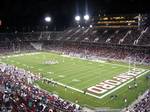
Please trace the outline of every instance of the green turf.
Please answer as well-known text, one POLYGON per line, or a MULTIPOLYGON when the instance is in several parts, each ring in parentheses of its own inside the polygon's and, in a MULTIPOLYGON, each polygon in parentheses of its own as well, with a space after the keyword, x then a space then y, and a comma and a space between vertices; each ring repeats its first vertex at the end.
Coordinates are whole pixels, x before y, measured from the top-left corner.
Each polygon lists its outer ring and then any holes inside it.
POLYGON ((14 64, 20 67, 27 67, 23 65, 27 65, 35 68, 27 68, 33 71, 42 73, 44 76, 45 77, 50 78, 48 79, 53 78, 54 80, 62 83, 79 89, 83 89, 83 90, 91 86, 101 82, 105 80, 110 79, 115 76, 128 70, 128 66, 119 66, 113 65, 109 63, 100 63, 92 62, 84 60, 68 58, 63 57, 59 55, 50 53, 43 53, 32 56, 25 56, 14 58, 10 58, 6 60, 2 60, 8 63, 14 64), (58 61, 59 63, 60 64, 50 65, 43 64, 44 61, 48 61, 49 60, 58 61), (52 72, 53 74, 48 73, 48 72, 52 72), (13 63, 12 61, 13 59, 13 63))
MULTIPOLYGON (((128 64, 113 62, 101 63, 84 60, 79 59, 75 58, 71 58, 63 57, 59 55, 54 53, 50 53, 42 52, 42 53, 34 55, 27 56, 23 56, 6 58, 1 60, 2 61, 6 63, 15 65, 21 68, 32 71, 36 74, 41 73, 45 77, 50 78, 48 79, 53 79, 64 84, 78 89, 83 90, 96 84, 108 79, 113 79, 111 78, 120 74, 120 73, 127 72, 128 70, 128 64), (50 60, 57 61, 60 63, 53 65, 48 65, 42 63, 50 60)), ((109 95, 105 97, 102 99, 97 99, 91 96, 68 89, 67 90, 63 89, 65 88, 60 86, 54 87, 51 85, 44 84, 40 81, 36 82, 40 87, 47 90, 51 92, 55 92, 56 93, 62 97, 73 102, 77 100, 80 105, 85 105, 89 107, 101 107, 118 108, 122 108, 129 104, 136 99, 139 94, 145 92, 143 91, 147 89, 148 82, 145 78, 144 76, 143 76, 138 79, 138 88, 133 90, 128 90, 128 85, 125 86, 111 94, 117 94, 118 96, 115 100, 111 100, 109 95), (123 100, 125 96, 129 99, 126 105, 123 100)), ((144 67, 147 68, 149 67, 144 67)))

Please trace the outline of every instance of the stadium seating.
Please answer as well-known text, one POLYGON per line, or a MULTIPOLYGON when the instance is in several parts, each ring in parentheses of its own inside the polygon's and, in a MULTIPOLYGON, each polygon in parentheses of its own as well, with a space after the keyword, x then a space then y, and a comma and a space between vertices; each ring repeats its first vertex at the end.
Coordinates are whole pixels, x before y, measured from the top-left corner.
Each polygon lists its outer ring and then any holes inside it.
POLYGON ((140 37, 137 44, 140 45, 149 46, 150 44, 150 28, 148 26, 147 28, 141 37, 141 39, 140 37))
POLYGON ((0 41, 6 42, 15 41, 33 41, 48 40, 67 41, 88 42, 105 43, 113 44, 126 45, 138 45, 149 46, 149 35, 150 29, 148 26, 145 30, 135 29, 130 29, 124 28, 120 29, 112 28, 103 28, 99 29, 87 27, 72 27, 74 28, 69 28, 64 31, 56 32, 48 32, 50 31, 42 32, 37 32, 17 33, 1 33, 0 36, 0 41))
POLYGON ((126 110, 129 110, 125 112, 149 112, 150 110, 150 91, 146 91, 148 92, 143 96, 142 95, 143 98, 134 105, 131 107, 129 107, 131 108, 126 110))
MULTIPOLYGON (((93 46, 87 46, 89 45, 88 43, 86 47, 88 51, 89 52, 100 57, 104 58, 124 60, 128 61, 128 57, 136 58, 137 63, 142 64, 149 64, 149 51, 148 47, 141 49, 141 47, 140 46, 136 46, 138 50, 133 52, 134 51, 128 49, 135 49, 134 48, 134 41, 138 38, 134 35, 140 35, 139 31, 138 30, 134 31, 135 30, 130 31, 130 32, 126 29, 117 30, 112 29, 114 30, 109 29, 109 30, 102 29, 98 31, 97 31, 93 28, 90 29, 86 28, 78 28, 79 32, 75 34, 70 34, 75 36, 74 38, 73 36, 69 39, 64 37, 60 40, 60 34, 62 37, 62 32, 60 33, 56 32, 50 33, 52 32, 40 32, 42 33, 36 32, 29 33, 5 34, 0 34, 1 38, 0 45, 0 52, 2 53, 6 52, 4 53, 15 51, 30 51, 35 50, 34 45, 33 47, 34 42, 38 42, 38 44, 42 45, 44 49, 51 47, 52 46, 47 46, 48 43, 51 43, 51 45, 59 47, 63 47, 63 49, 68 49, 68 51, 77 51, 74 49, 81 49, 77 52, 83 52, 85 49, 81 47, 78 48, 78 46, 83 46, 82 42, 94 43, 91 45, 93 46), (71 48, 74 46, 70 45, 66 46, 62 46, 61 41, 64 42, 71 41, 78 42, 76 43, 80 42, 82 43, 81 44, 76 44, 77 46, 75 46, 73 50, 71 48), (123 46, 124 44, 126 45, 130 45, 130 47, 125 50, 124 49, 125 47, 123 46), (112 44, 120 45, 120 44, 124 47, 116 46, 112 47, 111 48, 112 44), (100 47, 91 49, 94 45, 100 47), (124 40, 119 43, 119 39, 123 39, 124 40), (6 40, 2 38, 7 37, 6 40), (102 43, 106 44, 105 47, 102 43), (94 44, 95 43, 97 43, 100 42, 99 44, 94 44), (128 35, 127 32, 129 32, 130 33, 128 35)), ((148 43, 149 42, 146 37, 146 41, 143 40, 145 35, 139 40, 138 44, 143 44, 147 42, 148 43)), ((77 32, 77 29, 68 29, 68 32, 66 31, 64 32, 68 33, 72 32, 72 30, 76 30, 77 32)), ((147 44, 144 46, 148 46, 147 44)), ((149 31, 148 29, 147 32, 149 31)))
MULTIPOLYGON (((70 27, 63 31, 57 32, 51 32, 47 31, 43 32, 30 32, 22 33, 18 32, 14 33, 0 33, 0 54, 5 54, 20 51, 24 52, 28 52, 38 50, 52 50, 56 52, 60 52, 65 54, 82 56, 88 58, 92 57, 105 60, 116 60, 128 62, 130 58, 132 63, 150 65, 150 28, 148 27, 143 30, 137 29, 117 28, 105 28, 97 29, 93 27, 92 28, 88 27, 70 27)), ((22 82, 18 79, 13 80, 9 77, 14 77, 16 74, 9 75, 1 71, 0 74, 0 88, 4 89, 0 89, 0 103, 1 107, 2 107, 0 111, 4 110, 9 111, 7 110, 12 110, 16 112, 19 110, 22 112, 27 112, 31 110, 35 112, 36 108, 39 111, 43 110, 47 110, 46 112, 56 111, 60 110, 64 111, 75 112, 80 110, 80 108, 76 108, 76 105, 69 102, 65 101, 58 96, 52 95, 35 87, 34 87, 23 82, 25 87, 22 90, 22 82), (9 89, 13 93, 7 93, 9 89), (35 98, 35 91, 37 96, 35 98), (41 93, 43 96, 45 97, 41 97, 41 93)), ((150 111, 150 91, 139 103, 134 106, 132 112, 146 111, 150 111)))
POLYGON ((40 79, 40 77, 34 76, 30 74, 30 76, 28 72, 22 72, 25 70, 20 69, 16 69, 16 67, 8 65, 2 64, 0 64, 0 107, 0 111, 3 112, 27 112, 55 112, 60 111, 73 112, 79 112, 81 108, 75 104, 72 103, 64 100, 62 99, 57 95, 48 93, 38 88, 32 86, 31 83, 28 83, 29 77, 31 81, 40 79))

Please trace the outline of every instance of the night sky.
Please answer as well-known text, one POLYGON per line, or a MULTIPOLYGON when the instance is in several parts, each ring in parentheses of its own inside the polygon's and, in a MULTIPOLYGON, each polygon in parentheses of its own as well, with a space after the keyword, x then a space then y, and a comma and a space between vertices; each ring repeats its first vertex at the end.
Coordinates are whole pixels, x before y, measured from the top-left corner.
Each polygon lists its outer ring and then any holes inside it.
POLYGON ((64 26, 71 25, 75 15, 77 14, 84 15, 85 10, 86 12, 86 6, 88 12, 91 16, 98 15, 99 12, 107 14, 116 14, 141 13, 149 13, 150 11, 150 7, 148 1, 142 0, 0 0, 0 18, 3 22, 3 26, 20 26, 35 25, 39 25, 44 24, 44 16, 49 15, 52 17, 52 23, 50 23, 54 26, 64 26))

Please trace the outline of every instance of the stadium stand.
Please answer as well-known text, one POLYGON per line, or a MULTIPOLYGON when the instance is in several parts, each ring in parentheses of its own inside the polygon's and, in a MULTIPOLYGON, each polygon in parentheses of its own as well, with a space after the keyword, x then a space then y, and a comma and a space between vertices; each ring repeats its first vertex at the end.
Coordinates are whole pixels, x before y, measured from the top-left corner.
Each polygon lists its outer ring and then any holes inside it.
POLYGON ((133 112, 142 111, 148 111, 146 112, 150 111, 150 91, 148 91, 148 92, 145 96, 139 103, 134 106, 133 112))
POLYGON ((132 57, 132 58, 136 57, 136 61, 139 63, 144 64, 148 64, 149 62, 149 46, 148 42, 150 41, 148 37, 144 37, 148 34, 149 30, 146 30, 146 34, 141 37, 136 46, 134 43, 137 39, 140 34, 138 28, 136 31, 135 29, 131 31, 132 30, 122 29, 119 30, 115 29, 111 29, 107 30, 105 29, 97 30, 93 28, 89 29, 89 28, 75 28, 71 29, 68 29, 68 31, 61 32, 44 32, 20 33, 14 34, 16 33, 6 34, 0 34, 1 39, 0 42, 0 46, 1 52, 17 51, 21 50, 22 51, 28 50, 29 51, 35 50, 34 46, 32 46, 38 42, 39 46, 41 43, 44 49, 47 43, 49 46, 46 47, 49 48, 52 46, 56 46, 61 47, 64 49, 68 49, 68 50, 73 47, 75 47, 74 49, 78 49, 78 45, 79 46, 79 51, 83 52, 85 50, 85 46, 87 48, 88 52, 93 53, 91 54, 106 58, 113 59, 126 60, 127 62, 128 57, 132 57), (64 32, 68 33, 64 35, 64 32), (4 37, 8 37, 6 38, 4 40, 4 37), (66 43, 70 43, 70 45, 68 44, 66 43), (77 45, 73 46, 73 44, 77 45), (52 44, 50 45, 48 43, 52 44), (136 48, 136 50, 133 49, 136 48), (79 31, 78 33, 76 32, 79 31))
POLYGON ((38 89, 37 87, 33 87, 31 84, 32 80, 37 80, 41 77, 34 76, 33 74, 26 72, 22 69, 19 69, 13 66, 2 64, 0 64, 0 102, 0 111, 3 112, 57 112, 61 111, 72 112, 79 112, 81 108, 77 105, 59 98, 59 96, 52 94, 50 94, 46 92, 43 90, 38 89))
MULTIPOLYGON (((43 50, 52 50, 56 52, 60 52, 64 54, 71 55, 77 55, 81 57, 90 58, 95 58, 105 60, 111 60, 128 62, 130 58, 132 63, 150 65, 150 27, 146 27, 145 29, 141 29, 133 27, 131 28, 123 27, 119 28, 109 27, 110 28, 99 26, 102 27, 98 29, 95 27, 70 27, 63 31, 58 32, 54 31, 54 32, 50 31, 36 32, 27 32, 23 33, 19 32, 11 33, 0 33, 0 54, 2 55, 14 52, 29 52, 43 50)), ((21 78, 16 77, 16 71, 18 70, 11 66, 7 65, 0 65, 0 107, 1 111, 6 111, 11 110, 15 112, 19 111, 24 112, 30 112, 31 109, 34 112, 55 112, 60 111, 77 112, 81 110, 80 106, 74 104, 70 102, 64 100, 53 94, 48 93, 27 83, 27 77, 23 74, 19 72, 19 75, 22 75, 21 78), (3 66, 8 69, 2 70, 3 66)), ((146 112, 150 111, 150 92, 148 92, 144 98, 135 105, 132 109, 126 111, 133 112, 146 112)))
POLYGON ((148 91, 150 90, 146 91, 144 95, 140 97, 140 100, 139 100, 133 105, 128 108, 127 108, 123 111, 128 112, 149 112, 150 110, 150 91, 148 91))

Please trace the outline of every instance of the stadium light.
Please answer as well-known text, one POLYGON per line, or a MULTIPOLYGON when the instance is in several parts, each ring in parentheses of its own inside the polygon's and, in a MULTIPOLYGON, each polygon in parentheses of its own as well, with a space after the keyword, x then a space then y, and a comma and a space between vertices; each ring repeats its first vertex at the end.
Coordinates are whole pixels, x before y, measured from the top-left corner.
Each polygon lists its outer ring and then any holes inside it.
POLYGON ((47 16, 46 18, 45 16, 45 21, 47 22, 51 22, 51 17, 47 16))
POLYGON ((81 18, 79 17, 81 16, 75 16, 75 20, 78 22, 79 22, 81 18))
POLYGON ((86 14, 84 17, 84 20, 88 21, 90 17, 88 17, 90 16, 86 14))

